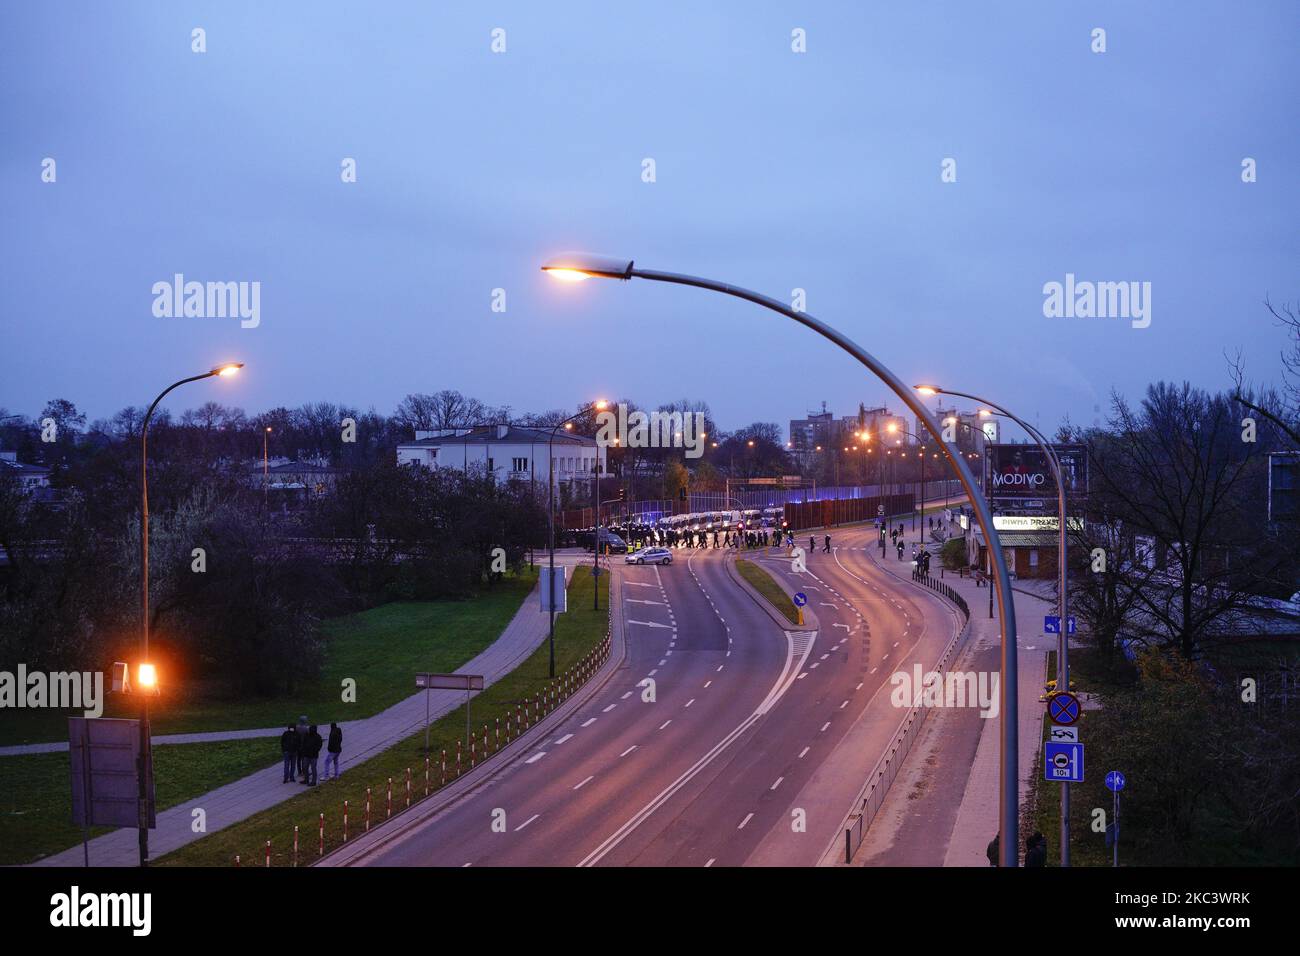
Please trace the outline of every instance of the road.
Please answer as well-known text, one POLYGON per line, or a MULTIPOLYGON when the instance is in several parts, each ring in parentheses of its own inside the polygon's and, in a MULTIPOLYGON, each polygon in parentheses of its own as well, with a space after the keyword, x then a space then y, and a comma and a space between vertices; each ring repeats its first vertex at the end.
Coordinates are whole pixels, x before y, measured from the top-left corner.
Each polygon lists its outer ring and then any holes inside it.
POLYGON ((791 579, 808 594, 819 625, 816 631, 786 630, 736 583, 724 550, 679 550, 671 567, 622 567, 616 578, 628 646, 627 661, 598 693, 528 751, 466 796, 388 842, 372 834, 373 849, 349 859, 349 863, 386 866, 577 865, 699 866, 761 864, 814 865, 836 840, 845 813, 903 715, 889 700, 888 676, 917 659, 932 663, 956 630, 956 616, 939 599, 879 572, 866 550, 875 532, 867 529, 835 533, 836 550, 808 556, 808 573, 791 575, 782 551, 740 553, 791 579))

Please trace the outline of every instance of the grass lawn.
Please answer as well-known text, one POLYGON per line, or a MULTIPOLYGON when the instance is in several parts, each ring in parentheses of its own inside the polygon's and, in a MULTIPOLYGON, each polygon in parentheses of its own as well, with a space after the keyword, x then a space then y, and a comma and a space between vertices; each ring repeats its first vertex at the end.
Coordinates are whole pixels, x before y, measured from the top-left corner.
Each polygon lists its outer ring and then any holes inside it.
MULTIPOLYGON (((0 865, 21 865, 81 843, 81 830, 71 823, 71 792, 68 754, 64 752, 0 758, 0 865)), ((155 747, 154 752, 157 809, 163 810, 278 762, 278 741, 256 739, 155 747)), ((109 831, 108 827, 91 828, 91 838, 109 831)))
MULTIPOLYGON (((157 865, 206 866, 230 866, 238 854, 245 865, 264 866, 265 842, 272 840, 272 865, 291 865, 293 826, 300 827, 301 860, 304 864, 315 858, 319 814, 326 814, 326 851, 342 843, 341 820, 343 800, 349 801, 349 832, 352 837, 361 832, 367 786, 372 788, 372 820, 384 819, 387 781, 393 779, 394 813, 405 806, 405 784, 407 768, 412 770, 414 800, 423 795, 424 734, 422 730, 358 765, 345 767, 342 778, 301 793, 234 826, 223 829, 161 858, 157 865)), ((589 568, 581 566, 574 570, 569 589, 568 612, 556 616, 556 673, 562 675, 604 640, 608 626, 608 576, 600 577, 601 610, 591 610, 593 583, 589 568)), ((543 692, 552 683, 548 678, 548 650, 545 642, 525 662, 472 700, 472 715, 477 735, 484 726, 495 728, 497 718, 515 715, 517 703, 543 692)), ((439 786, 441 754, 444 749, 454 755, 457 743, 464 740, 465 714, 461 706, 432 724, 429 745, 434 759, 431 781, 433 790, 439 786)))
MULTIPOLYGON (((305 713, 313 722, 370 717, 414 692, 415 671, 452 672, 494 642, 536 583, 537 571, 527 569, 520 576, 506 576, 492 590, 466 601, 395 602, 326 622, 324 629, 327 646, 320 679, 300 685, 295 693, 279 697, 233 700, 187 697, 183 689, 169 696, 163 674, 163 695, 150 706, 153 735, 284 726, 305 713), (356 680, 356 703, 341 704, 341 686, 344 678, 356 680)), ((81 712, 50 710, 10 710, 0 726, 0 745, 66 740, 68 716, 79 716, 81 712)), ((136 717, 130 699, 107 694, 104 717, 136 717)))
POLYGON ((751 561, 740 559, 736 561, 737 570, 745 580, 759 592, 770 604, 793 624, 798 623, 798 613, 790 597, 777 583, 768 572, 751 561))

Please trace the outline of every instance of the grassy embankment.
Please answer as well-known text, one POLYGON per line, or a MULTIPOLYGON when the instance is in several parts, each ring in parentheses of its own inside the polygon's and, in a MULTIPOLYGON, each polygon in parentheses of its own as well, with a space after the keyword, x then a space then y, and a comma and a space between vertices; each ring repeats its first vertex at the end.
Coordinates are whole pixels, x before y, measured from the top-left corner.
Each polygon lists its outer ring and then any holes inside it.
MULTIPOLYGON (((536 581, 535 571, 503 579, 494 590, 471 600, 448 602, 396 602, 334 620, 326 624, 327 651, 320 679, 303 686, 294 695, 271 699, 228 701, 189 701, 178 694, 169 708, 165 695, 150 714, 154 733, 209 731, 287 724, 302 713, 319 722, 371 716, 414 692, 413 673, 422 670, 453 672, 493 642, 512 618, 536 581), (357 681, 357 703, 339 703, 341 682, 347 676, 357 681)), ((79 844, 82 832, 72 824, 67 752, 0 757, 0 866, 25 863, 79 844)), ((277 737, 202 743, 154 745, 156 801, 161 812, 279 761, 277 737)), ((62 726, 66 738, 66 715, 33 711, 41 720, 28 728, 62 726)), ((135 716, 134 712, 106 710, 105 716, 135 716)), ((92 828, 91 838, 107 832, 107 828, 92 828)))
MULTIPOLYGON (((411 768, 413 801, 423 796, 424 732, 420 731, 360 764, 345 767, 342 778, 299 793, 284 802, 163 857, 158 865, 230 866, 238 854, 244 865, 264 866, 266 840, 272 840, 272 865, 291 865, 293 827, 299 826, 302 865, 311 862, 317 854, 319 814, 326 814, 326 852, 342 843, 341 817, 344 799, 349 803, 349 835, 354 837, 362 831, 367 786, 372 792, 372 821, 384 820, 387 782, 393 779, 393 813, 404 807, 407 768, 411 768)), ((601 643, 606 636, 608 621, 608 576, 600 577, 601 610, 592 610, 593 580, 587 567, 576 568, 569 587, 568 612, 556 616, 556 673, 561 676, 601 643)), ((548 679, 548 650, 545 643, 513 671, 472 699, 471 712, 476 736, 481 740, 483 728, 495 729, 497 718, 514 717, 519 702, 535 697, 557 684, 548 679)), ((430 730, 430 752, 434 757, 430 783, 434 790, 441 784, 440 762, 443 749, 453 755, 465 732, 465 714, 463 705, 433 723, 430 730)), ((402 682, 407 685, 411 678, 407 673, 402 682)))

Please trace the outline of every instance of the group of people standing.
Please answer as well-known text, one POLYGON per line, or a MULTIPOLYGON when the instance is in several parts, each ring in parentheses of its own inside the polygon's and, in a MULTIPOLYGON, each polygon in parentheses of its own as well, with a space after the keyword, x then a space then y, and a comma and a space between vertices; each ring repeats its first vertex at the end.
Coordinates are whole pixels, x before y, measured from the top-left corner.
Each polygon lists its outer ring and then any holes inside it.
POLYGON ((316 724, 307 725, 307 717, 301 716, 297 725, 289 725, 280 738, 283 764, 283 782, 299 782, 308 786, 317 786, 319 757, 322 747, 326 747, 325 779, 329 780, 332 765, 334 780, 340 776, 339 763, 342 747, 342 729, 335 723, 331 722, 328 742, 320 735, 316 724))

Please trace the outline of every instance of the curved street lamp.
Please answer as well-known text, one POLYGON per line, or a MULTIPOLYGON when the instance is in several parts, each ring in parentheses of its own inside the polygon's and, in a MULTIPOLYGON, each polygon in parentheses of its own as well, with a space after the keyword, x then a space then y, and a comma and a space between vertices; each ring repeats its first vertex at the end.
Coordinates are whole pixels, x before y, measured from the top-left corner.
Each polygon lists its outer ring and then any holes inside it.
POLYGON ((628 280, 636 278, 696 287, 737 297, 782 314, 821 335, 852 356, 888 386, 936 438, 967 492, 991 550, 999 596, 1002 636, 1000 688, 1001 727, 999 852, 1002 866, 1018 866, 1018 794, 1017 661, 1015 613, 1009 577, 988 506, 976 490, 972 476, 963 459, 942 441, 940 429, 918 396, 881 363, 847 337, 803 311, 798 311, 773 298, 730 284, 690 275, 635 268, 633 260, 564 252, 542 266, 543 271, 563 280, 578 281, 596 277, 628 280))
MULTIPOLYGON (((549 663, 548 674, 551 679, 555 677, 554 625, 555 621, 554 594, 555 546, 554 494, 554 439, 561 428, 570 429, 572 422, 593 410, 604 410, 610 404, 602 399, 587 404, 573 415, 559 422, 553 427, 548 444, 548 516, 549 586, 548 604, 550 608, 549 617, 549 663)), ((597 448, 596 461, 596 527, 593 545, 594 562, 593 579, 594 600, 598 602, 599 532, 599 485, 600 463, 599 448, 597 448)))
MULTIPOLYGON (((944 394, 977 402, 1014 421, 1035 441, 1047 460, 1057 486, 1058 504, 1058 612, 1061 624, 1058 637, 1057 670, 1057 691, 1069 691, 1068 642, 1068 548, 1066 495, 1059 459, 1047 441, 1038 430, 1000 405, 977 396, 930 385, 917 387, 924 394, 944 394)), ((1069 783, 1061 781, 1060 858, 1062 866, 1070 866, 1070 839, 1069 818, 1070 802, 1069 783)))
MULTIPOLYGON (((162 391, 149 407, 141 425, 141 535, 142 587, 141 593, 143 658, 137 670, 156 674, 148 660, 150 628, 149 611, 149 522, 147 468, 147 437, 150 421, 157 406, 167 394, 184 384, 218 376, 225 377, 235 374, 243 367, 243 363, 226 363, 201 374, 179 380, 162 391)), ((138 797, 141 808, 140 825, 138 829, 139 866, 147 866, 148 846, 146 767, 149 745, 149 730, 148 691, 141 694, 140 746, 141 752, 138 768, 138 797)))

